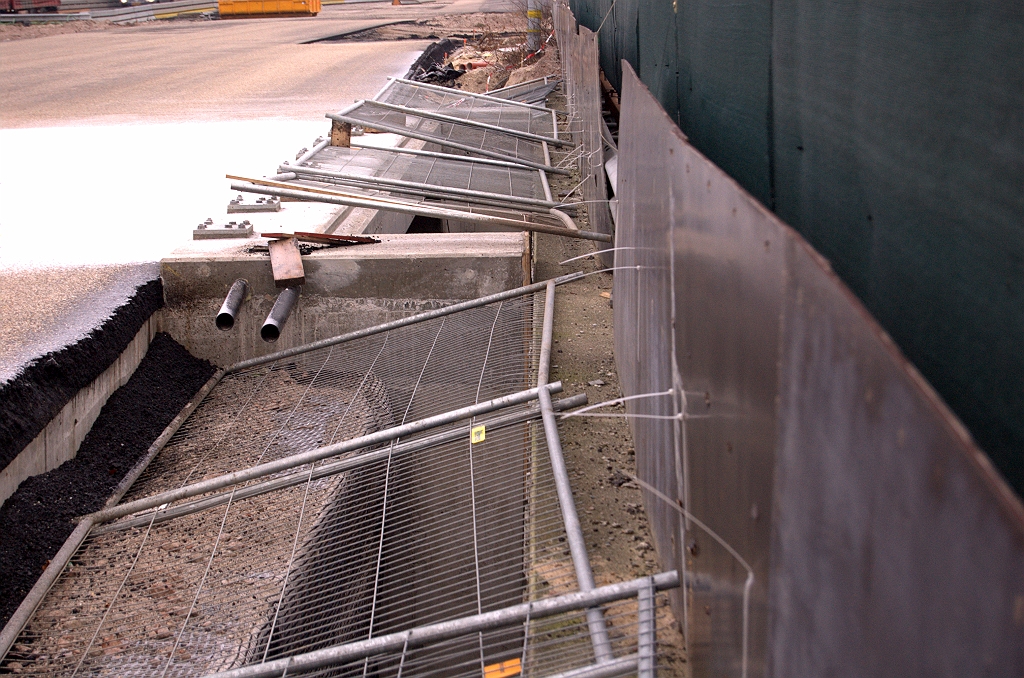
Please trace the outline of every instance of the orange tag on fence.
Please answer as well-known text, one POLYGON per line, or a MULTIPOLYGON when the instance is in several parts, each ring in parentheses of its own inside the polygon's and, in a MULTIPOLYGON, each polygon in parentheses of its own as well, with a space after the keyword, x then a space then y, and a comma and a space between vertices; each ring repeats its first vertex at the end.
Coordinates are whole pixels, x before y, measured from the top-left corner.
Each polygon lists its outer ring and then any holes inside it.
POLYGON ((485 666, 484 671, 484 678, 507 678, 521 674, 521 663, 519 658, 515 658, 506 661, 485 666))

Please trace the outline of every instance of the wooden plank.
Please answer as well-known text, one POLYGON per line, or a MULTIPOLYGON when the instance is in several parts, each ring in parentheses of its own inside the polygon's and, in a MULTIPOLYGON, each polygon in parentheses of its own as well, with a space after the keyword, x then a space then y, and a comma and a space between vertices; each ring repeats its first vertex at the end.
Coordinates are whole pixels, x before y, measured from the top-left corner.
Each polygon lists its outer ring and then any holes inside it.
POLYGON ((273 240, 269 242, 269 250, 275 283, 276 287, 286 287, 304 284, 305 280, 301 255, 297 242, 293 237, 279 240, 273 240))
POLYGON ((330 142, 330 146, 350 147, 351 143, 351 124, 334 120, 332 123, 330 142))
POLYGON ((617 120, 620 115, 620 104, 618 94, 607 78, 603 70, 600 70, 599 77, 601 88, 609 105, 611 111, 617 120))

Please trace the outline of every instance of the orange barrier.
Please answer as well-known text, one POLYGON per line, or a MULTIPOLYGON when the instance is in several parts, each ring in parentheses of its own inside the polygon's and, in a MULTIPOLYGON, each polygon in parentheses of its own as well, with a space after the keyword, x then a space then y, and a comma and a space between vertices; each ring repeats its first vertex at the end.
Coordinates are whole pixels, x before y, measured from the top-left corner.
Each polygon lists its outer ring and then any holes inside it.
POLYGON ((218 0, 218 9, 221 16, 230 18, 264 16, 316 16, 321 8, 321 0, 218 0))

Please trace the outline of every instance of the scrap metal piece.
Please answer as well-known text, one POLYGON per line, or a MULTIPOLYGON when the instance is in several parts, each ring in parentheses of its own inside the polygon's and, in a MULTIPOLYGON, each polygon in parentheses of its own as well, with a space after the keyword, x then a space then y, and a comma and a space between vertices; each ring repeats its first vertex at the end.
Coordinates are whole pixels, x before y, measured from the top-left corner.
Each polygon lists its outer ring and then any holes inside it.
POLYGON ((239 194, 236 198, 230 201, 227 207, 227 213, 252 213, 275 212, 281 211, 281 204, 279 199, 275 197, 261 197, 256 199, 255 203, 245 203, 243 195, 239 194))

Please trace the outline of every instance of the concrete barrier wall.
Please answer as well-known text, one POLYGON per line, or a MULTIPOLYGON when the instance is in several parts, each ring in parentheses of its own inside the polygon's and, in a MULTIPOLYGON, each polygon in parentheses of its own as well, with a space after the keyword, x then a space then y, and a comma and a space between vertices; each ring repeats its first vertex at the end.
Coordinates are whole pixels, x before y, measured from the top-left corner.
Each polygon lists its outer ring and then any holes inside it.
POLYGON ((380 235, 382 243, 360 247, 339 248, 303 257, 306 280, 298 303, 276 343, 263 342, 259 331, 279 291, 275 286, 268 257, 249 254, 208 255, 200 251, 179 253, 160 262, 165 298, 160 327, 193 354, 221 366, 298 345, 371 326, 420 311, 521 286, 529 278, 529 240, 520 233, 491 233, 380 235), (250 293, 232 330, 217 330, 214 318, 230 286, 238 277, 248 280, 250 293))
POLYGON ((636 444, 639 475, 668 498, 645 494, 662 565, 685 568, 693 577, 673 606, 684 623, 692 675, 751 676, 871 675, 876 676, 1021 675, 1024 671, 1024 508, 956 418, 847 287, 808 243, 693 147, 628 65, 624 63, 618 175, 619 215, 614 298, 617 363, 626 395, 643 395, 628 406, 636 444), (709 528, 681 518, 680 505, 709 528))
POLYGON ((75 395, 50 422, 39 435, 17 455, 0 473, 0 505, 13 494, 24 479, 49 471, 75 457, 82 442, 111 394, 126 383, 132 375, 147 352, 151 341, 157 330, 156 317, 151 315, 118 359, 90 384, 75 395))

